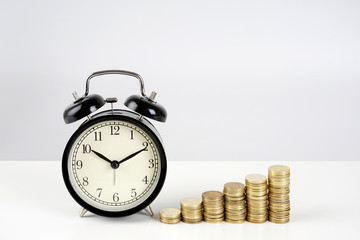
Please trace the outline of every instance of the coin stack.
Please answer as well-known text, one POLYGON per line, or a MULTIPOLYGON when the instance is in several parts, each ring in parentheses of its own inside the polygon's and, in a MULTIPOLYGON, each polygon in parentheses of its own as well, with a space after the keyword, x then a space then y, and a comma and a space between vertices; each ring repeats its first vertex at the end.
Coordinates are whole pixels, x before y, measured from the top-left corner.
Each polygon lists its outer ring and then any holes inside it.
POLYGON ((204 210, 203 215, 204 213, 204 221, 210 223, 219 223, 224 221, 224 210, 223 199, 223 195, 221 192, 217 191, 207 191, 202 194, 203 204, 204 210))
POLYGON ((289 189, 290 183, 290 168, 286 166, 280 165, 275 165, 268 168, 269 188, 269 221, 276 223, 285 223, 289 222, 290 214, 290 200, 289 196, 290 188, 289 189))
POLYGON ((182 217, 183 222, 193 224, 202 222, 202 202, 200 199, 192 198, 184 198, 186 199, 182 199, 180 203, 181 207, 181 211, 182 217))
POLYGON ((267 221, 268 214, 267 207, 267 180, 266 176, 259 174, 250 174, 245 177, 246 187, 247 211, 248 209, 247 216, 247 221, 254 223, 262 223, 267 221))
POLYGON ((245 194, 245 185, 241 183, 235 182, 229 182, 225 184, 224 183, 224 187, 223 191, 225 200, 225 221, 231 223, 242 223, 245 221, 246 215, 245 194))
POLYGON ((180 222, 181 218, 180 210, 179 210, 175 208, 165 208, 160 211, 160 221, 167 224, 174 224, 180 222))

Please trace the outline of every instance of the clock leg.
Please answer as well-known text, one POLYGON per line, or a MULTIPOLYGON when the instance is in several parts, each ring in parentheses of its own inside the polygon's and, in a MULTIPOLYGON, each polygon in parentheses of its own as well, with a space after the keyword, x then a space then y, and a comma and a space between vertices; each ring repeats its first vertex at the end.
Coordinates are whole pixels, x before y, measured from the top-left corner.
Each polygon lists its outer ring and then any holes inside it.
POLYGON ((150 205, 149 205, 144 209, 146 213, 150 215, 152 218, 154 215, 154 214, 152 210, 150 205))
POLYGON ((87 210, 85 208, 81 208, 80 215, 80 217, 82 217, 86 214, 87 210))

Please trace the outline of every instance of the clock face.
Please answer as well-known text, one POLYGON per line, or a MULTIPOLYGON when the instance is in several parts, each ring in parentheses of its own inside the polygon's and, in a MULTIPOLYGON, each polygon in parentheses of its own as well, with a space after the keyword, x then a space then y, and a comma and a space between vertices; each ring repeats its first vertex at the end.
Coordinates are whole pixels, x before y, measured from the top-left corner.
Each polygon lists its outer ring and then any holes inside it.
POLYGON ((165 156, 161 144, 155 135, 144 126, 134 121, 129 121, 125 119, 112 118, 114 119, 105 118, 84 126, 77 131, 69 142, 64 158, 66 158, 66 176, 68 188, 77 201, 85 208, 98 214, 108 216, 114 216, 127 215, 140 210, 147 206, 156 197, 162 186, 164 178, 159 182, 164 163, 165 156))

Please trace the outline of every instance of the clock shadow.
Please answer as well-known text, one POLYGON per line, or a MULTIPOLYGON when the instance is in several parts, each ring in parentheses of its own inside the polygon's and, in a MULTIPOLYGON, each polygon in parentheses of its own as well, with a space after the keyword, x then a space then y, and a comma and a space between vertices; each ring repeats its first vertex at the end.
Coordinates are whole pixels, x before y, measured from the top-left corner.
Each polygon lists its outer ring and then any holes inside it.
POLYGON ((121 217, 106 217, 100 216, 90 212, 88 212, 81 218, 88 219, 101 219, 101 221, 105 221, 109 223, 114 223, 119 224, 117 223, 129 224, 142 222, 146 223, 147 222, 156 221, 156 217, 158 216, 154 215, 152 218, 147 212, 146 214, 145 210, 142 210, 132 215, 121 217))

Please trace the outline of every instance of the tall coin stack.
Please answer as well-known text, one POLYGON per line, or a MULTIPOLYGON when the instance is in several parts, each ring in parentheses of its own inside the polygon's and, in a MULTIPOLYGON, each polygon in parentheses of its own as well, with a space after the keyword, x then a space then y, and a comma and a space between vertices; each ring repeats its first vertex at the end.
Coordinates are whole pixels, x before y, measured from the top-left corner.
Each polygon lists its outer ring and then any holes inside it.
POLYGON ((202 222, 202 202, 200 199, 192 198, 185 198, 180 201, 182 217, 183 222, 188 223, 195 224, 193 223, 198 223, 202 222))
POLYGON ((246 217, 245 191, 245 185, 241 183, 235 182, 229 182, 225 184, 224 185, 224 189, 223 191, 225 199, 225 221, 231 223, 242 223, 245 221, 246 217))
POLYGON ((223 199, 223 195, 221 192, 217 191, 207 191, 202 194, 202 197, 204 210, 203 215, 204 213, 204 221, 210 223, 219 223, 224 221, 224 210, 223 199))
POLYGON ((289 196, 290 188, 290 168, 286 166, 280 165, 275 165, 268 168, 269 188, 269 221, 276 223, 285 223, 289 222, 290 216, 290 200, 289 196))
POLYGON ((247 213, 247 221, 254 223, 262 223, 267 221, 268 214, 267 203, 267 180, 266 176, 258 174, 250 174, 245 177, 246 189, 247 208, 248 212, 247 213))

